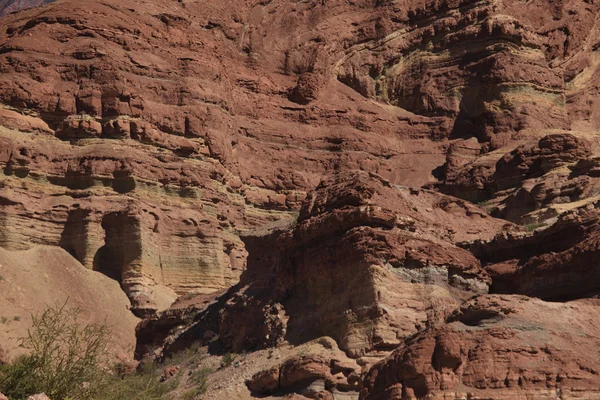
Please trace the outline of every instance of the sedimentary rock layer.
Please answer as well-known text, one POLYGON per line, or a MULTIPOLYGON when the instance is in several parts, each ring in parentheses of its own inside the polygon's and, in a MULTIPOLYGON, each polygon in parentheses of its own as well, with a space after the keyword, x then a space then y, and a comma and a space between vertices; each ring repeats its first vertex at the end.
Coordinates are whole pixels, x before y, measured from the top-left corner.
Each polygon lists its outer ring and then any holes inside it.
MULTIPOLYGON (((38 181, 37 197, 62 191, 65 209, 61 217, 37 201, 33 214, 50 214, 53 228, 42 234, 7 233, 6 246, 27 247, 28 241, 62 245, 89 267, 100 248, 99 263, 120 276, 141 314, 157 308, 148 294, 155 283, 163 283, 180 293, 196 289, 214 291, 235 282, 245 262, 239 231, 267 228, 294 215, 306 194, 324 178, 341 170, 360 169, 376 173, 395 184, 419 186, 440 178, 449 192, 473 200, 460 177, 469 160, 496 149, 505 153, 520 140, 551 129, 588 131, 596 129, 594 107, 584 101, 595 89, 594 39, 596 6, 575 1, 549 7, 545 3, 435 2, 312 1, 303 3, 234 1, 227 3, 159 2, 72 0, 9 15, 0 21, 0 124, 26 134, 5 133, 3 186, 14 193, 30 176, 28 170, 50 179, 38 181), (99 213, 70 207, 99 183, 111 187, 100 202, 112 203, 99 213), (178 248, 196 248, 185 256, 178 248)), ((573 180, 555 194, 543 186, 527 193, 515 193, 496 215, 517 221, 526 212, 596 194, 595 184, 587 184, 585 171, 568 177, 573 180)), ((6 226, 32 225, 23 212, 16 223, 14 205, 2 207, 6 226)), ((576 152, 567 162, 587 161, 578 171, 589 170, 591 153, 576 152)), ((542 152, 558 153, 561 148, 540 143, 542 152)), ((481 178, 475 172, 475 192, 489 174, 481 178)), ((522 154, 533 159, 539 154, 529 149, 522 154)), ((517 190, 525 176, 516 180, 517 190)))
POLYGON ((489 296, 475 297, 450 315, 445 325, 422 332, 410 339, 388 359, 373 368, 367 377, 360 398, 364 400, 429 398, 434 399, 466 398, 477 399, 535 399, 550 400, 562 398, 593 399, 598 397, 598 362, 595 350, 600 346, 598 331, 600 304, 597 300, 584 300, 567 303, 549 303, 521 296, 489 296))
POLYGON ((249 252, 248 267, 238 284, 197 315, 193 324, 166 348, 167 353, 187 340, 203 338, 210 329, 226 347, 236 352, 275 346, 285 341, 298 344, 323 336, 329 336, 336 340, 340 348, 354 357, 374 356, 397 347, 405 337, 444 320, 447 314, 463 300, 476 293, 487 293, 491 280, 471 253, 455 246, 455 242, 481 237, 491 237, 503 228, 505 222, 491 218, 475 207, 460 200, 432 192, 396 186, 377 176, 365 173, 347 173, 324 182, 304 202, 296 227, 262 236, 245 236, 244 241, 249 252))
POLYGON ((154 354, 163 357, 197 341, 234 352, 307 342, 326 334, 363 369, 335 366, 338 357, 316 357, 280 363, 252 389, 263 395, 332 396, 345 388, 356 394, 364 376, 363 398, 558 398, 596 398, 598 363, 586 348, 598 348, 596 319, 597 267, 598 138, 598 5, 587 1, 369 0, 252 1, 65 0, 3 17, 0 27, 0 247, 22 251, 40 244, 62 247, 83 265, 117 279, 129 296, 134 313, 148 318, 138 327, 137 355, 154 354), (397 352, 366 375, 369 366, 398 347, 397 352), (190 294, 164 313, 153 314, 181 295, 190 294), (528 225, 526 230, 494 217, 528 225), (557 317, 570 322, 569 328, 558 325, 557 317))
POLYGON ((2 0, 0 3, 0 16, 2 16, 14 12, 25 9, 39 6, 43 4, 51 2, 55 0, 2 0))

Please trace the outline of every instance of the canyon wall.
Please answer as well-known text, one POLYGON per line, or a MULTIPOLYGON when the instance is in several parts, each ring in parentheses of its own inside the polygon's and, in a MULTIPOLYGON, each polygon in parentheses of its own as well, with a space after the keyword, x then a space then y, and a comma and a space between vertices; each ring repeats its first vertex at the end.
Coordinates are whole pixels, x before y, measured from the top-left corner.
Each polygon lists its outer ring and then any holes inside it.
POLYGON ((225 351, 259 351, 331 337, 352 367, 342 368, 326 357, 299 364, 298 370, 323 370, 291 384, 287 380, 290 365, 284 363, 251 381, 247 389, 262 395, 301 395, 303 385, 325 380, 319 399, 344 390, 353 398, 373 399, 454 398, 594 398, 598 384, 598 362, 583 350, 596 347, 597 282, 598 160, 598 5, 589 1, 366 0, 252 1, 63 0, 4 16, 0 21, 0 247, 11 252, 31 251, 41 245, 62 248, 83 267, 115 278, 129 297, 132 312, 146 319, 139 325, 136 355, 163 358, 194 343, 217 344, 225 351), (568 317, 573 313, 571 330, 563 330, 557 320, 568 317), (260 383, 274 374, 284 377, 265 389, 260 383), (341 372, 345 383, 333 384, 330 378, 341 372), (564 339, 579 332, 581 340, 564 339))

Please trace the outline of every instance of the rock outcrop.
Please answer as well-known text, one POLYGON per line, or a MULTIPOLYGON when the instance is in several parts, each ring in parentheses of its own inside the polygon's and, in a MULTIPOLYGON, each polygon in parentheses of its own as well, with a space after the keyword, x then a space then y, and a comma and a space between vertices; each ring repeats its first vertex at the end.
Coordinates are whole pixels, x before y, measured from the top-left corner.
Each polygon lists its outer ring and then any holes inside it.
MULTIPOLYGON (((445 182, 437 186, 444 192, 485 204, 494 216, 517 222, 528 223, 537 222, 554 217, 565 211, 562 206, 588 199, 594 199, 600 194, 599 185, 594 172, 596 144, 584 136, 578 136, 568 133, 557 133, 544 136, 535 144, 521 145, 500 157, 500 151, 466 163, 445 176, 445 182)), ((461 164, 460 159, 469 147, 455 146, 449 152, 447 166, 461 164)))
POLYGON ((530 235, 521 235, 502 234, 488 242, 474 242, 471 246, 472 251, 483 263, 493 282, 491 290, 496 293, 516 293, 552 301, 561 301, 591 297, 600 293, 600 286, 598 282, 599 271, 597 265, 599 242, 600 215, 597 201, 576 209, 563 213, 552 226, 541 229, 530 235))
POLYGON ((32 396, 29 396, 27 400, 51 400, 46 394, 42 393, 38 394, 32 396))
POLYGON ((593 58, 596 6, 576 1, 550 7, 542 0, 525 5, 511 1, 498 5, 478 1, 352 2, 255 3, 238 0, 229 3, 159 2, 68 0, 5 16, 0 23, 0 124, 12 129, 3 133, 3 189, 14 193, 28 185, 22 201, 13 195, 1 209, 7 232, 0 246, 23 249, 31 242, 62 246, 89 268, 99 268, 120 279, 138 315, 148 315, 164 305, 153 293, 163 285, 178 293, 219 291, 235 283, 245 266, 244 232, 290 222, 306 194, 324 178, 342 170, 360 169, 380 175, 391 182, 415 187, 441 179, 448 193, 479 202, 482 186, 515 184, 515 193, 498 195, 507 202, 494 215, 516 221, 532 211, 594 195, 597 185, 585 174, 593 160, 586 144, 564 132, 596 130, 594 107, 584 99, 596 82, 593 58), (556 176, 529 190, 522 179, 578 161, 583 163, 562 188, 552 189, 556 176), (500 153, 551 130, 558 131, 534 147, 510 153, 495 172, 480 166, 500 153), (23 228, 13 233, 12 226, 51 225, 43 234, 23 228), (25 201, 33 215, 18 211, 25 201), (521 165, 515 157, 531 160, 532 166, 521 165))
MULTIPOLYGON (((218 177, 224 171, 214 164, 181 160, 148 148, 136 149, 123 144, 98 143, 80 147, 53 140, 45 135, 22 137, 14 131, 2 131, 0 135, 0 164, 5 165, 2 183, 0 218, 0 246, 12 250, 23 250, 37 244, 59 246, 66 250, 87 268, 103 272, 119 281, 131 299, 134 311, 141 316, 169 306, 176 293, 182 294, 196 289, 208 292, 228 287, 235 283, 245 266, 245 250, 226 214, 239 212, 244 206, 233 204, 218 177), (224 200, 219 209, 214 206, 224 200)), ((252 214, 248 213, 247 218, 252 225, 252 214)))
POLYGON ((316 340, 328 348, 328 354, 313 354, 299 355, 289 358, 283 362, 253 375, 253 376, 245 382, 250 392, 256 396, 274 396, 293 393, 315 399, 334 399, 345 394, 351 396, 359 391, 361 384, 361 367, 353 360, 348 358, 338 350, 335 343, 329 337, 316 340))
POLYGON ((593 399, 599 396, 599 366, 596 352, 590 351, 600 346, 598 332, 600 317, 600 302, 596 299, 581 300, 568 303, 549 303, 521 296, 507 296, 489 295, 475 298, 465 303, 448 317, 447 323, 442 326, 422 332, 407 340, 405 344, 391 356, 373 368, 367 376, 360 398, 364 400, 411 399, 427 398, 434 399, 464 398, 479 399, 520 399, 533 398, 547 400, 564 398, 593 399))
POLYGON ((242 387, 265 397, 340 399, 345 390, 366 399, 598 398, 599 363, 591 349, 597 348, 598 234, 600 187, 598 4, 592 1, 362 0, 253 1, 63 0, 12 14, 13 10, 44 1, 0 1, 0 82, 0 254, 23 254, 51 248, 74 265, 107 275, 127 293, 131 311, 144 319, 137 329, 136 356, 163 359, 197 341, 214 351, 250 351, 302 344, 328 335, 340 349, 277 361, 242 387))
MULTIPOLYGON (((239 2, 224 8, 220 4, 112 2, 84 1, 60 2, 6 16, 0 23, 0 87, 0 124, 8 128, 1 131, 2 202, 0 206, 1 247, 24 250, 34 244, 61 246, 87 267, 102 271, 119 280, 132 301, 132 311, 144 317, 169 304, 160 293, 171 290, 177 294, 214 292, 234 285, 246 263, 246 251, 240 238, 247 231, 290 225, 305 196, 323 177, 340 169, 364 169, 382 174, 396 183, 419 185, 431 179, 430 171, 443 160, 443 144, 429 142, 429 131, 436 123, 368 101, 333 79, 303 74, 301 65, 312 62, 309 54, 288 55, 294 43, 281 43, 282 49, 260 41, 265 34, 279 41, 281 35, 270 28, 287 24, 288 6, 239 2), (292 101, 298 96, 320 102, 320 106, 299 106, 292 101), (335 96, 317 96, 321 84, 333 85, 335 96), (265 24, 274 9, 278 23, 265 24)), ((291 35, 304 28, 305 21, 327 8, 299 4, 303 16, 285 31, 291 35)), ((329 10, 332 19, 343 19, 354 7, 329 10)))
MULTIPOLYGON (((235 352, 271 347, 286 342, 299 344, 323 336, 333 337, 343 351, 354 357, 375 357, 398 346, 404 338, 443 320, 453 308, 475 293, 487 293, 491 280, 471 253, 456 246, 455 242, 484 237, 491 238, 507 224, 494 219, 464 201, 427 191, 395 186, 380 177, 366 173, 347 173, 324 182, 305 200, 295 227, 263 236, 245 236, 244 241, 249 252, 248 266, 239 283, 197 315, 194 322, 167 344, 166 353, 173 351, 187 341, 205 337, 207 331, 211 330, 225 347, 235 352)), ((167 323, 172 312, 164 312, 160 320, 167 323)), ((149 336, 139 329, 138 338, 149 336)))
POLYGON ((49 3, 56 0, 0 0, 0 16, 2 16, 14 12, 22 10, 39 6, 43 4, 49 3))
POLYGON ((248 268, 235 292, 227 301, 219 317, 219 337, 236 351, 276 344, 284 340, 299 344, 323 335, 333 337, 342 349, 357 357, 372 349, 389 349, 398 345, 400 339, 435 321, 444 310, 463 296, 462 292, 487 293, 490 280, 470 253, 454 246, 455 236, 469 236, 467 225, 476 226, 473 220, 488 219, 485 230, 476 232, 482 237, 502 227, 502 222, 493 220, 473 207, 430 193, 398 188, 376 176, 363 173, 343 175, 322 183, 304 203, 296 226, 290 231, 257 238, 244 238, 249 253, 248 268), (453 215, 443 209, 455 211, 453 215), (457 229, 460 224, 466 229, 457 229))

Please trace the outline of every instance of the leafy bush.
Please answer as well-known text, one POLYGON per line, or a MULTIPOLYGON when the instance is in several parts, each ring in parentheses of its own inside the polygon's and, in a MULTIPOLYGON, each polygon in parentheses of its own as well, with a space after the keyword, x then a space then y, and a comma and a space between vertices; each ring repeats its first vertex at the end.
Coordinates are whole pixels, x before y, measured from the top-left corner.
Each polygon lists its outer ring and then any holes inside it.
MULTIPOLYGON (((151 362, 144 364, 140 370, 128 375, 117 365, 114 371, 106 368, 109 362, 108 349, 110 332, 106 324, 80 324, 78 320, 80 313, 79 309, 71 309, 64 304, 50 307, 39 315, 32 316, 32 326, 20 344, 28 352, 9 364, 3 364, 0 356, 0 392, 5 394, 11 400, 23 400, 36 393, 45 393, 53 400, 169 400, 177 398, 177 389, 184 374, 180 373, 163 382, 161 378, 165 365, 159 365, 151 362)), ((189 368, 184 380, 186 391, 179 395, 186 399, 193 399, 205 392, 208 375, 213 371, 201 367, 202 356, 196 346, 169 358, 170 365, 182 364, 189 368)), ((228 355, 225 361, 231 363, 234 356, 228 355)))
POLYGON ((12 364, 0 367, 0 391, 11 399, 20 400, 37 393, 45 393, 55 400, 70 398, 85 400, 94 398, 94 394, 100 392, 106 380, 106 375, 102 368, 106 361, 110 331, 106 325, 94 324, 81 325, 78 320, 80 310, 68 308, 65 304, 47 308, 41 315, 32 315, 32 327, 20 344, 28 353, 15 360, 12 364))

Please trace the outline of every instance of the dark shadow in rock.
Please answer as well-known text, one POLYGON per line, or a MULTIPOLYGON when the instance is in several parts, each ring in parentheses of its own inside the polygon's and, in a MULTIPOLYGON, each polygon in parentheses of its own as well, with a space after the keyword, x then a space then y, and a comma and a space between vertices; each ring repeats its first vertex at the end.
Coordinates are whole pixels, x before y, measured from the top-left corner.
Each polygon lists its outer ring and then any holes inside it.
POLYGON ((70 210, 58 245, 65 250, 81 263, 85 263, 87 252, 86 244, 87 240, 87 231, 88 217, 91 211, 77 208, 76 209, 70 210))
POLYGON ((93 269, 119 282, 122 280, 121 276, 121 272, 122 258, 121 258, 105 246, 103 246, 96 252, 93 263, 93 269))
POLYGON ((130 192, 136 189, 136 182, 134 177, 129 176, 121 177, 117 177, 115 173, 115 177, 112 183, 112 188, 118 193, 122 194, 130 192))

